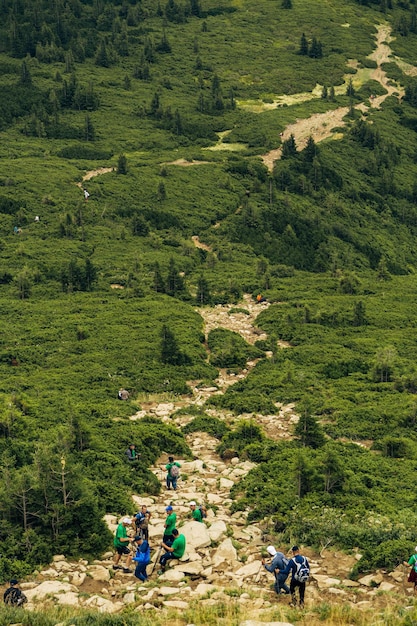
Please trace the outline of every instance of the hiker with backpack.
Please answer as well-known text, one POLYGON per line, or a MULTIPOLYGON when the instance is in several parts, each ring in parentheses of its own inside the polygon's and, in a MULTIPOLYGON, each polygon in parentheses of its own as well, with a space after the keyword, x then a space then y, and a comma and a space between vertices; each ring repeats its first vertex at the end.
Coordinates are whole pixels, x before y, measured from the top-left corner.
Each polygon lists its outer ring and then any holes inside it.
POLYGON ((415 548, 415 552, 406 563, 404 560, 404 565, 412 566, 408 576, 407 580, 415 585, 414 586, 414 594, 416 594, 417 592, 417 545, 415 548))
POLYGON ((274 574, 275 578, 274 588, 275 592, 279 595, 282 589, 285 594, 290 594, 290 589, 286 583, 288 575, 279 570, 285 570, 288 564, 288 560, 282 552, 276 551, 274 546, 271 545, 266 548, 268 553, 272 558, 271 564, 266 564, 264 557, 262 560, 262 564, 266 570, 274 574))
POLYGON ((142 535, 137 535, 134 540, 137 546, 137 550, 133 560, 136 564, 136 567, 133 575, 141 581, 145 583, 148 578, 146 570, 147 565, 151 562, 150 551, 150 547, 148 541, 144 539, 142 535))
POLYGON ((174 540, 174 536, 173 531, 175 530, 177 517, 175 512, 173 511, 173 507, 170 505, 166 507, 166 511, 167 515, 164 526, 163 544, 170 546, 174 540))
POLYGON ((178 462, 173 459, 175 458, 169 455, 169 463, 165 467, 167 471, 166 482, 167 489, 170 490, 172 485, 173 490, 177 490, 177 481, 180 475, 179 468, 182 466, 178 462))
POLYGON ((5 604, 10 606, 17 607, 21 606, 27 602, 27 598, 25 594, 21 591, 19 587, 18 588, 19 583, 17 579, 11 579, 9 583, 10 586, 4 593, 3 599, 5 604))
POLYGON ((304 600, 306 583, 310 575, 310 567, 307 558, 301 555, 298 546, 293 546, 292 549, 293 556, 289 561, 286 567, 282 570, 278 570, 280 574, 287 576, 291 571, 292 575, 290 586, 290 591, 292 599, 290 606, 294 607, 297 606, 296 593, 297 587, 299 591, 299 604, 302 609, 304 606, 304 600))
POLYGON ((148 510, 146 505, 142 505, 141 510, 135 516, 134 521, 136 529, 137 534, 141 535, 147 542, 149 539, 149 532, 148 527, 151 514, 148 510))

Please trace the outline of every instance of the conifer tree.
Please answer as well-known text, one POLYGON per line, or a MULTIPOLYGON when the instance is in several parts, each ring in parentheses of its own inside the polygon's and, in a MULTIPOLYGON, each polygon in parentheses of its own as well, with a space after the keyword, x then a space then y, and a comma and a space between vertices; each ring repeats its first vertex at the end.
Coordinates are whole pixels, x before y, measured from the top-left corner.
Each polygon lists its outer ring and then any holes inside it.
POLYGON ((211 297, 208 282, 204 276, 205 275, 200 275, 197 285, 197 291, 196 300, 198 305, 210 304, 211 300, 211 297))
POLYGON ((281 5, 283 9, 291 9, 292 7, 292 0, 282 0, 282 4, 281 5))
POLYGON ((106 68, 110 67, 110 62, 106 44, 104 40, 105 39, 102 39, 99 46, 96 56, 95 61, 96 66, 106 67, 106 68))
POLYGON ((117 174, 126 175, 128 171, 127 163, 127 159, 125 155, 121 154, 118 159, 117 172, 117 174))
POLYGON ((295 137, 292 133, 287 141, 286 139, 282 144, 282 148, 281 159, 283 160, 297 156, 297 150, 295 141, 295 137))
POLYGON ((323 446, 325 442, 325 438, 321 428, 315 417, 306 410, 300 417, 299 421, 296 426, 294 432, 299 439, 300 443, 305 447, 310 447, 315 449, 323 446))
POLYGON ((303 32, 301 38, 300 43, 299 54, 305 56, 307 56, 309 52, 308 43, 307 39, 304 33, 303 32))

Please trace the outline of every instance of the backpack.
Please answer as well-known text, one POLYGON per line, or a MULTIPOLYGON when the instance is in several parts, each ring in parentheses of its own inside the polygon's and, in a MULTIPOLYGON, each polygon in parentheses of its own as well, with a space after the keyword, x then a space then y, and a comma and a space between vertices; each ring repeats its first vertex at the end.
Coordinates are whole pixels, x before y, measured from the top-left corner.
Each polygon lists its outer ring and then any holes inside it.
POLYGON ((170 469, 170 476, 173 478, 178 478, 179 476, 179 468, 177 465, 173 464, 170 469))
POLYGON ((20 590, 16 588, 9 588, 4 595, 4 604, 12 606, 19 606, 25 603, 26 597, 20 590))
POLYGON ((207 518, 207 513, 206 508, 202 505, 201 505, 197 508, 199 509, 201 513, 202 519, 207 518))
POLYGON ((310 571, 308 563, 306 558, 302 556, 302 562, 299 562, 294 559, 297 569, 294 575, 294 579, 298 581, 299 582, 303 583, 307 582, 308 579, 310 575, 310 571))

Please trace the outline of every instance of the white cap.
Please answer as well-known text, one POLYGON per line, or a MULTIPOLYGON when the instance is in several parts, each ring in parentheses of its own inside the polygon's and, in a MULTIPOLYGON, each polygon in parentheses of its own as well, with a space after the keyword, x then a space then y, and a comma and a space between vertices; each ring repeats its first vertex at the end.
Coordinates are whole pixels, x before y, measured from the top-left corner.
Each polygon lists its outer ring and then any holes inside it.
POLYGON ((417 545, 415 548, 415 552, 417 553, 417 545))
POLYGON ((276 554, 276 550, 274 546, 271 545, 267 547, 267 551, 271 556, 275 556, 276 554))
POLYGON ((122 519, 122 523, 125 524, 130 524, 128 525, 132 524, 132 520, 128 517, 125 517, 122 519))
POLYGON ((196 506, 196 502, 195 501, 191 501, 189 505, 192 506, 196 506))

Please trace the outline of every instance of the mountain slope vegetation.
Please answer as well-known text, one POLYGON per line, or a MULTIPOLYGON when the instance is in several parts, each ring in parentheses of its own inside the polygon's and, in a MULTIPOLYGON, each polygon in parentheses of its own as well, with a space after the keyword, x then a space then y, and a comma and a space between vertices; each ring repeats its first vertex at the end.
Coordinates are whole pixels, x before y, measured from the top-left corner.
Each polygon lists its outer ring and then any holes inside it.
POLYGON ((1 325, 0 346, 1 578, 25 574, 57 552, 94 555, 110 545, 102 514, 133 510, 128 494, 159 489, 147 468, 163 452, 190 454, 181 431, 150 417, 135 423, 128 419, 149 396, 192 395, 193 385, 213 385, 220 367, 241 368, 246 357, 262 359, 245 379, 210 401, 211 408, 241 413, 273 413, 277 402, 296 402, 305 427, 295 431, 293 442, 272 442, 261 435, 248 443, 239 429, 227 444, 260 464, 236 491, 235 507, 251 507, 253 519, 271 516, 276 529, 288 533, 291 522, 300 540, 320 544, 324 508, 337 516, 344 510, 349 520, 332 540, 347 550, 360 543, 370 551, 378 544, 378 555, 361 563, 362 570, 394 559, 384 541, 400 540, 404 559, 412 543, 415 501, 413 477, 417 456, 414 318, 417 211, 417 151, 416 6, 409 1, 299 0, 183 1, 0 0, 0 291, 1 325), (243 293, 264 293, 273 305, 258 318, 269 338, 251 348, 219 331, 209 338, 210 360, 198 306, 239 302, 243 293), (332 129, 332 139, 318 143, 312 136, 302 148, 281 136, 289 124, 346 106, 345 126, 332 129), (390 29, 391 62, 381 68, 400 90, 372 108, 372 99, 386 90, 370 76, 377 63, 370 58, 381 23, 390 29), (133 439, 143 447, 143 468, 133 476, 126 469, 123 451, 133 439), (270 172, 261 157, 280 146, 283 152, 270 172), (384 511, 389 521, 386 534, 377 532, 375 518, 384 511), (122 386, 130 392, 130 402, 119 402, 116 394, 122 386), (358 532, 366 508, 369 533, 358 532), (277 349, 277 339, 291 342, 287 351, 277 349), (267 477, 259 494, 259 476, 267 477))

